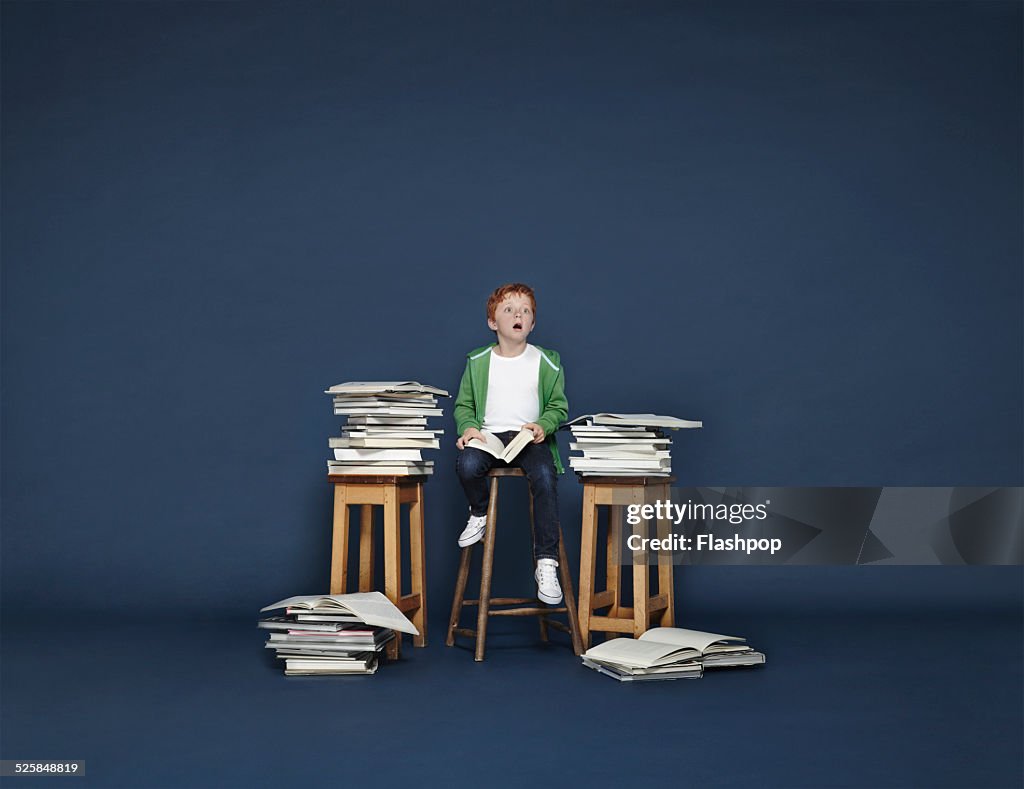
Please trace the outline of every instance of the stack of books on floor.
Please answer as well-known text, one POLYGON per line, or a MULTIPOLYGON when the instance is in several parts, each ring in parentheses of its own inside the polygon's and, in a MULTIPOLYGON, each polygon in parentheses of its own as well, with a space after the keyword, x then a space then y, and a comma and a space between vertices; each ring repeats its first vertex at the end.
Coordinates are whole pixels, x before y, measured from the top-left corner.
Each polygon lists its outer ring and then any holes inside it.
POLYGON ((569 459, 570 465, 579 476, 639 476, 666 477, 671 474, 670 440, 664 432, 669 429, 702 428, 702 422, 652 414, 620 414, 602 413, 580 416, 562 426, 571 430, 574 437, 569 449, 581 451, 583 455, 572 455, 569 459))
POLYGON ((581 658, 585 666, 620 681, 640 681, 701 678, 705 669, 764 665, 766 656, 746 645, 744 638, 677 628, 658 627, 648 631, 635 640, 630 638, 615 638, 592 647, 581 658))
POLYGON ((436 398, 449 396, 447 391, 415 382, 349 382, 333 386, 325 392, 333 396, 334 415, 347 415, 347 424, 342 427, 342 436, 328 439, 334 457, 328 461, 328 473, 332 475, 423 475, 432 473, 433 461, 423 459, 422 450, 439 448, 439 436, 445 431, 428 428, 428 417, 443 415, 436 398))
POLYGON ((284 661, 286 676, 371 674, 376 673, 384 647, 402 632, 418 634, 417 628, 379 591, 344 595, 291 597, 261 609, 261 613, 283 609, 285 614, 260 618, 259 627, 270 631, 265 647, 275 650, 276 656, 284 661))

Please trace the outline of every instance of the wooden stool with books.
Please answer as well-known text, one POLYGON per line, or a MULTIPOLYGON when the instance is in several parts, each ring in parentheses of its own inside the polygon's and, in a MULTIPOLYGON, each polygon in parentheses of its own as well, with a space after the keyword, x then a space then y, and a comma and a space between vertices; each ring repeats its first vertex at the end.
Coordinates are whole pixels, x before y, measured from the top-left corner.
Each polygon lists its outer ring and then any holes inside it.
MULTIPOLYGON (((373 527, 373 508, 380 505, 383 509, 384 595, 419 629, 419 635, 413 637, 413 646, 424 647, 427 642, 427 608, 425 575, 423 486, 427 476, 376 475, 372 476, 328 475, 328 481, 334 485, 333 529, 330 594, 344 594, 350 591, 373 591, 375 550, 373 527), (348 578, 350 506, 360 506, 358 553, 358 590, 350 590, 348 578), (401 562, 402 550, 400 520, 400 506, 409 504, 410 594, 402 594, 401 562)), ((388 645, 389 656, 395 657, 399 654, 401 634, 388 645)))
MULTIPOLYGON (((488 473, 490 488, 485 532, 483 542, 483 557, 479 598, 469 600, 464 599, 474 545, 463 548, 457 578, 455 592, 446 641, 447 646, 454 646, 456 634, 475 639, 475 661, 484 661, 487 627, 489 616, 539 616, 541 640, 548 641, 548 626, 569 633, 575 655, 582 655, 582 649, 572 582, 561 530, 559 534, 559 574, 564 597, 564 605, 559 607, 544 606, 534 597, 491 597, 491 589, 497 521, 498 486, 501 477, 525 477, 524 472, 518 468, 505 467, 491 469, 488 473), (473 629, 458 627, 463 606, 477 606, 477 628, 473 629), (565 612, 568 624, 549 620, 549 615, 565 612), (509 608, 495 608, 491 606, 514 606, 509 608)), ((533 520, 533 502, 531 493, 530 504, 531 529, 533 520)))
MULTIPOLYGON (((583 490, 580 574, 579 623, 584 649, 590 648, 592 631, 639 637, 650 628, 652 618, 657 618, 657 626, 670 627, 674 625, 674 607, 672 555, 670 551, 659 551, 657 568, 658 590, 656 594, 650 594, 651 569, 648 564, 648 551, 633 551, 633 605, 629 607, 621 604, 621 552, 624 508, 630 504, 644 505, 654 499, 669 500, 672 477, 614 477, 582 476, 583 490), (598 539, 598 510, 599 506, 608 506, 609 512, 606 539, 606 587, 602 592, 595 589, 598 539), (609 609, 602 616, 594 612, 603 608, 609 609)), ((669 537, 669 520, 659 520, 657 530, 659 538, 669 537)), ((643 520, 641 525, 634 528, 633 534, 647 531, 643 520)))

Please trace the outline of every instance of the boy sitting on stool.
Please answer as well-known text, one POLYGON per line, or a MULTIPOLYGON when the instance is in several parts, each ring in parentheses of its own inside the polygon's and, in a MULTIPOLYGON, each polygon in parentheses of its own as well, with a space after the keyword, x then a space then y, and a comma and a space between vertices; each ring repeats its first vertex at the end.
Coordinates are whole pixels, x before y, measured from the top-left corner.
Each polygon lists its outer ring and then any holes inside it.
POLYGON ((460 548, 469 546, 484 538, 488 497, 486 474, 496 464, 504 462, 481 450, 466 445, 473 438, 483 439, 481 428, 497 436, 505 445, 526 427, 535 437, 508 465, 521 468, 528 479, 534 502, 534 538, 535 577, 540 601, 554 606, 562 602, 562 592, 557 576, 559 541, 557 474, 563 472, 554 433, 567 416, 568 408, 564 390, 564 374, 558 353, 527 343, 527 338, 535 325, 536 303, 532 288, 519 282, 498 287, 487 301, 487 326, 496 333, 497 342, 470 352, 454 407, 458 446, 457 472, 469 502, 469 521, 457 541, 460 548))

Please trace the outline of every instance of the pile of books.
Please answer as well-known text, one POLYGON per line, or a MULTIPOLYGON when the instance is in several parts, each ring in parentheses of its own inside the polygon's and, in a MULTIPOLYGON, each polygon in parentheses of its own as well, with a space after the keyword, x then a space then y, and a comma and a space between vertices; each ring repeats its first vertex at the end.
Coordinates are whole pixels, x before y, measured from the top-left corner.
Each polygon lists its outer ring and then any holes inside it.
POLYGON ((445 431, 427 428, 427 417, 443 415, 436 398, 449 396, 447 391, 415 382, 349 382, 336 385, 325 391, 333 397, 334 414, 348 416, 340 437, 329 438, 334 457, 328 461, 328 473, 332 475, 423 475, 432 473, 433 461, 423 460, 422 450, 439 448, 439 436, 445 431))
POLYGON ((623 414, 602 413, 580 416, 562 426, 571 430, 573 437, 570 449, 580 451, 583 455, 570 455, 570 465, 579 476, 639 476, 666 477, 671 474, 670 440, 664 431, 685 428, 701 428, 702 422, 652 414, 623 414))
POLYGON ((635 640, 630 638, 615 638, 592 647, 581 658, 585 666, 620 681, 640 681, 701 678, 705 669, 764 665, 766 656, 745 644, 744 638, 677 628, 660 627, 651 629, 635 640))
POLYGON ((344 595, 291 597, 261 609, 261 613, 283 609, 285 614, 261 618, 258 627, 270 631, 265 647, 275 650, 277 658, 284 660, 285 675, 343 675, 376 673, 384 647, 402 632, 419 634, 414 625, 379 591, 344 595))

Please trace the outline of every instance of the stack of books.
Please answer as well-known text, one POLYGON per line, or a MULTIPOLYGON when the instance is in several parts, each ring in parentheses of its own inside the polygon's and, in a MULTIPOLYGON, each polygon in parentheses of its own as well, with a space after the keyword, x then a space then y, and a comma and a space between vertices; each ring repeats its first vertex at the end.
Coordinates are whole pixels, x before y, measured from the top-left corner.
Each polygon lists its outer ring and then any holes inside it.
POLYGON ((571 430, 574 437, 569 449, 583 452, 569 457, 570 465, 579 476, 637 476, 666 477, 671 474, 670 440, 664 432, 669 429, 702 428, 702 422, 652 414, 623 414, 601 413, 581 416, 562 426, 571 430))
POLYGON ((261 613, 283 609, 285 614, 260 618, 259 628, 271 631, 264 647, 275 650, 277 658, 284 660, 286 676, 372 674, 377 670, 382 652, 387 643, 397 637, 396 632, 419 633, 414 625, 379 591, 344 595, 291 597, 261 609, 261 613))
POLYGON ((747 646, 744 638, 677 628, 660 627, 649 630, 637 639, 616 638, 592 647, 581 658, 585 666, 620 681, 641 681, 701 678, 705 669, 764 665, 766 655, 747 646))
POLYGON ((423 460, 422 450, 439 448, 439 437, 444 431, 440 429, 428 429, 427 417, 443 415, 436 398, 449 396, 447 391, 415 382, 349 382, 333 386, 325 392, 333 396, 334 415, 347 415, 347 424, 342 427, 342 436, 328 439, 334 457, 328 461, 328 473, 332 475, 423 475, 432 473, 433 461, 423 460))

